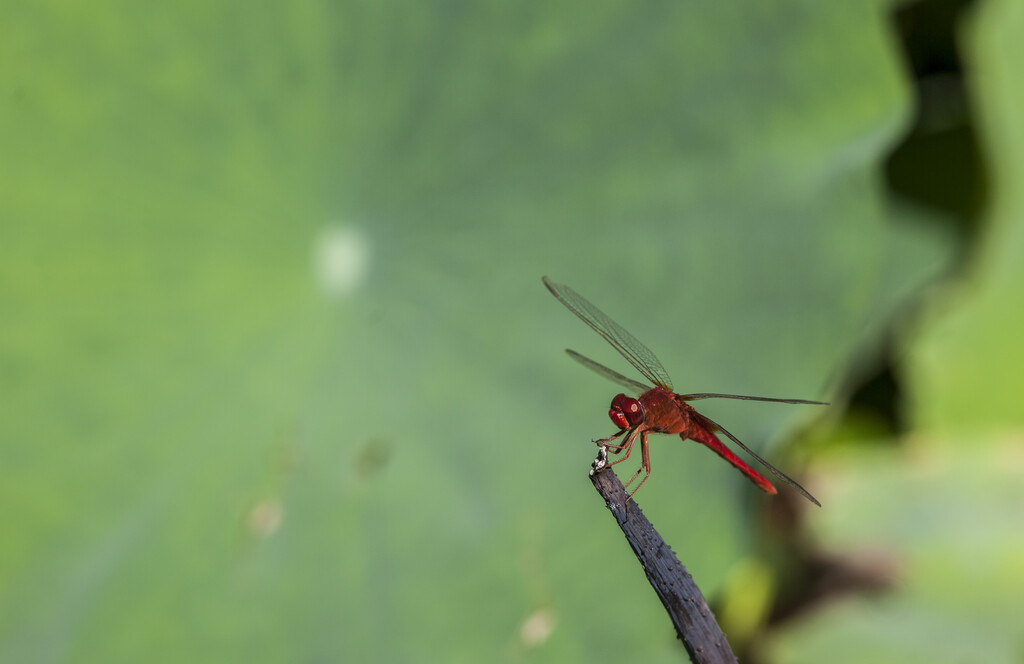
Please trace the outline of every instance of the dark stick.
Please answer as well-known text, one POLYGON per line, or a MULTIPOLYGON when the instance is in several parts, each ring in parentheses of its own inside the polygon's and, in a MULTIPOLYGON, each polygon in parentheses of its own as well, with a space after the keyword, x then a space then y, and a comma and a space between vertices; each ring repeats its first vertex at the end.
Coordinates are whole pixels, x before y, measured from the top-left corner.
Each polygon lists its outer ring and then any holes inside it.
POLYGON ((603 453, 595 463, 595 471, 591 471, 591 480, 619 525, 645 572, 649 581, 665 607, 677 632, 694 664, 736 664, 737 660, 698 587, 674 553, 646 518, 636 503, 630 499, 628 513, 624 507, 627 494, 621 482, 611 469, 605 467, 606 457, 603 453))

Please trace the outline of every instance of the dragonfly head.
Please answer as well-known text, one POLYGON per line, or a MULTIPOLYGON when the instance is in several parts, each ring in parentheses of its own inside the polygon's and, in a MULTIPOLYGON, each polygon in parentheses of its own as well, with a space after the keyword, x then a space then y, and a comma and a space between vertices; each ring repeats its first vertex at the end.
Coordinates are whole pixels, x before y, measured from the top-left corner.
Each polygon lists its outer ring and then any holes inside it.
POLYGON ((613 398, 609 412, 609 416, 615 425, 623 430, 632 428, 643 422, 645 417, 642 406, 638 400, 621 393, 613 398))

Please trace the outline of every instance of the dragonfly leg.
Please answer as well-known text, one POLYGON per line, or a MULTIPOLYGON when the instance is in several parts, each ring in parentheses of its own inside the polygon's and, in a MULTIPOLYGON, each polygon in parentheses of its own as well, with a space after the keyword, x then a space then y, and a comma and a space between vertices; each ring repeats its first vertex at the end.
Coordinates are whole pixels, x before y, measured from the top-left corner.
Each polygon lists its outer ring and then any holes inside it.
POLYGON ((633 447, 639 432, 639 429, 633 429, 627 436, 621 445, 608 445, 604 443, 609 450, 616 454, 623 452, 625 452, 624 456, 608 465, 610 466, 619 463, 628 459, 633 447))
POLYGON ((651 470, 647 437, 648 432, 644 431, 641 436, 641 446, 642 462, 641 466, 631 479, 626 483, 625 487, 628 487, 642 471, 645 471, 645 475, 636 487, 627 498, 627 503, 647 480, 650 476, 651 470))
POLYGON ((598 439, 591 441, 600 446, 602 445, 614 450, 617 452, 621 450, 624 446, 609 445, 610 442, 618 438, 629 430, 622 430, 612 436, 604 439, 598 439))

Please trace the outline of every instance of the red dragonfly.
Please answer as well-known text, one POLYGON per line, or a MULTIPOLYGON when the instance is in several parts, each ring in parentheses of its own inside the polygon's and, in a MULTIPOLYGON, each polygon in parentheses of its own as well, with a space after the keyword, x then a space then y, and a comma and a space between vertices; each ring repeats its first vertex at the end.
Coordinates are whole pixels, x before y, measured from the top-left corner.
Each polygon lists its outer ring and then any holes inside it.
POLYGON ((640 397, 634 398, 621 393, 613 398, 609 413, 611 420, 621 430, 609 438, 593 441, 617 454, 624 452, 624 456, 610 465, 626 461, 639 437, 642 457, 641 467, 627 483, 626 488, 644 471, 644 477, 629 496, 633 496, 650 476, 651 468, 647 438, 649 433, 679 434, 683 440, 691 439, 708 447, 736 468, 767 494, 776 494, 777 490, 768 480, 737 456, 717 437, 716 433, 724 434, 759 462, 773 475, 792 486, 811 502, 819 506, 819 502, 799 484, 759 456, 721 426, 698 412, 686 402, 700 399, 721 398, 799 404, 828 405, 824 402, 711 393, 679 394, 673 392, 671 380, 660 362, 648 348, 586 299, 567 286, 555 283, 543 276, 543 283, 557 299, 607 341, 655 387, 635 381, 568 348, 571 357, 592 370, 634 391, 640 397), (624 436, 618 444, 611 443, 624 436))

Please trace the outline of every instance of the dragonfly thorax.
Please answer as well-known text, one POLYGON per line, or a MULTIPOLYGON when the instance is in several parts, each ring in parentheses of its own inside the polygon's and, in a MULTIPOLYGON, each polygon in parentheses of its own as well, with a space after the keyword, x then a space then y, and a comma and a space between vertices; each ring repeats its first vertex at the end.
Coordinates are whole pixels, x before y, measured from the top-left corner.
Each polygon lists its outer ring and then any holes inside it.
POLYGON ((636 399, 620 393, 613 398, 609 412, 609 416, 615 425, 623 430, 632 428, 643 422, 645 417, 643 408, 639 401, 636 399))

